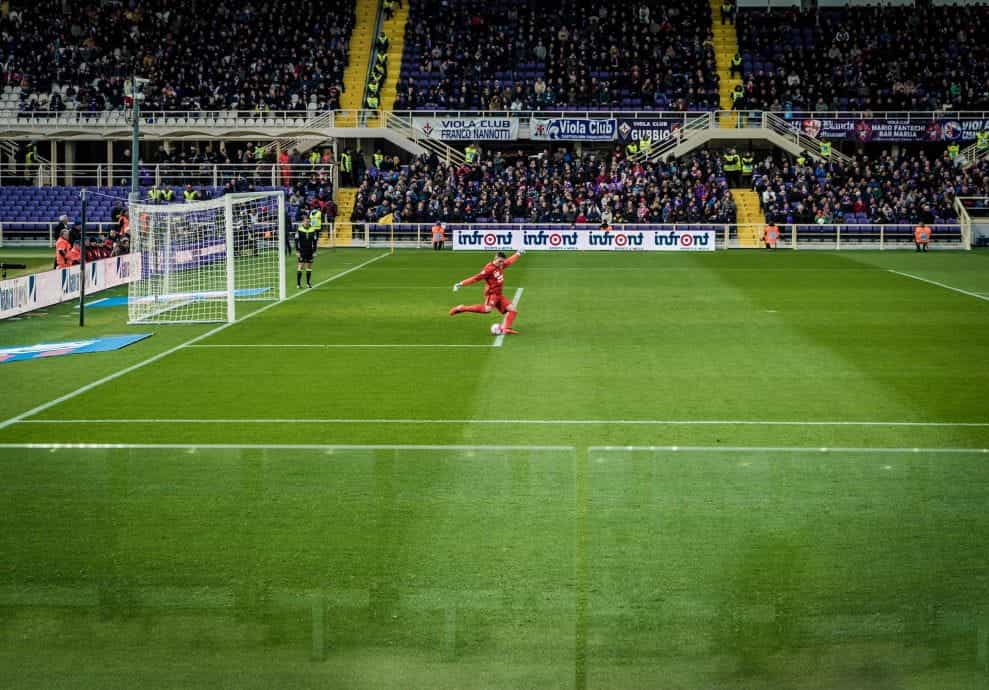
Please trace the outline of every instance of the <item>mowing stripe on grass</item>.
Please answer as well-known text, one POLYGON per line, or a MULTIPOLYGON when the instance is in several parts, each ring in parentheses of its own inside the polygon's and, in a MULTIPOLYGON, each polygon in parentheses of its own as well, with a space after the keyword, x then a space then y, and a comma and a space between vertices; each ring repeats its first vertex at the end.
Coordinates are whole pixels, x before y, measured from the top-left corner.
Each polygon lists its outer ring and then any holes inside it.
POLYGON ((597 452, 708 452, 718 451, 732 453, 757 452, 784 453, 790 452, 799 453, 861 453, 865 454, 882 453, 928 453, 949 454, 972 453, 989 454, 989 448, 926 448, 862 447, 843 447, 761 446, 593 446, 588 448, 588 453, 597 452))
POLYGON ((258 349, 263 348, 302 349, 328 349, 332 348, 355 349, 384 348, 490 348, 496 345, 464 344, 209 344, 203 345, 189 345, 190 348, 258 349))
POLYGON ((886 269, 891 273, 934 285, 979 299, 985 301, 989 301, 989 297, 981 294, 948 285, 943 283, 907 273, 891 269, 886 269))
POLYGON ((876 421, 826 421, 808 420, 804 421, 726 420, 627 420, 505 419, 445 419, 381 418, 204 418, 148 418, 66 419, 55 419, 17 420, 26 424, 104 424, 115 423, 178 424, 382 424, 409 425, 443 425, 466 424, 499 425, 573 425, 684 426, 799 426, 904 427, 965 427, 982 428, 989 427, 989 422, 876 421))
POLYGON ((465 445, 397 444, 206 444, 138 444, 116 443, 0 443, 0 449, 29 449, 52 450, 91 449, 143 449, 218 450, 256 449, 285 450, 418 450, 437 451, 454 450, 461 451, 484 450, 509 451, 576 451, 575 446, 557 445, 465 445))
MULTIPOLYGON (((512 299, 512 303, 517 306, 520 300, 524 290, 524 288, 520 287, 516 291, 512 299)), ((502 347, 504 341, 505 335, 501 334, 496 337, 493 347, 502 347)))
MULTIPOLYGON (((224 323, 200 335, 185 341, 180 344, 146 359, 85 385, 59 397, 35 407, 21 414, 0 422, 0 430, 5 428, 53 407, 106 383, 160 360, 193 344, 264 312, 273 307, 284 302, 272 302, 231 322, 224 323)), ((317 287, 343 277, 389 255, 384 253, 334 275, 318 283, 317 287)), ((288 301, 306 293, 302 292, 290 295, 283 301, 288 301)))

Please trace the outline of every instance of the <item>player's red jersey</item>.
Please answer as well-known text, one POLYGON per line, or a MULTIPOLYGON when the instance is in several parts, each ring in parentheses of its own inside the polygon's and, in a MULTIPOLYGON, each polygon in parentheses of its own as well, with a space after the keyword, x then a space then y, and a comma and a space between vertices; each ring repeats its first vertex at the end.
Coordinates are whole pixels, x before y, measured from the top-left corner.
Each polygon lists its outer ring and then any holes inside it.
MULTIPOLYGON (((462 281, 462 285, 468 285, 484 279, 486 285, 484 293, 486 298, 496 296, 501 296, 504 284, 504 273, 503 269, 499 269, 493 262, 489 262, 480 273, 462 281)), ((504 268, 506 268, 519 259, 519 255, 516 254, 505 259, 504 268)))

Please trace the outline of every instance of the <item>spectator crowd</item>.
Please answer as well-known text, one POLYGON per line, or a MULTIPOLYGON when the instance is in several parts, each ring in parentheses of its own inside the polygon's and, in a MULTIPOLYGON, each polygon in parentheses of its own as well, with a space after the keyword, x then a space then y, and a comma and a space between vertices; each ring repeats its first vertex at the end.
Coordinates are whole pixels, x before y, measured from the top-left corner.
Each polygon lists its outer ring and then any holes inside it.
POLYGON ((628 160, 621 150, 577 156, 567 149, 530 156, 522 152, 504 154, 498 151, 472 165, 444 164, 434 157, 421 157, 404 166, 394 160, 369 168, 357 192, 352 220, 356 222, 374 222, 390 213, 395 222, 474 222, 621 223, 734 223, 737 210, 715 154, 703 151, 670 163, 639 163, 628 160))
POLYGON ((849 166, 805 160, 803 166, 791 159, 783 160, 771 156, 756 164, 753 180, 767 218, 778 222, 811 224, 854 223, 935 223, 955 221, 954 200, 956 196, 989 195, 989 159, 965 169, 956 166, 949 156, 932 158, 921 152, 894 154, 887 150, 875 155, 857 155, 849 166))
POLYGON ((718 108, 718 75, 714 59, 710 6, 705 0, 645 0, 628 4, 575 0, 556 2, 497 0, 491 2, 411 0, 395 109, 506 110, 609 109, 705 110, 718 108))
POLYGON ((862 7, 833 9, 747 9, 739 12, 737 26, 745 94, 735 107, 775 111, 798 110, 981 110, 989 107, 989 6, 924 6, 919 3, 915 6, 862 7))
POLYGON ((355 14, 353 0, 339 0, 328 5, 305 1, 271 0, 262 3, 227 0, 143 0, 139 2, 64 2, 57 0, 12 1, 7 13, 0 14, 0 84, 21 87, 22 110, 64 110, 99 111, 124 107, 124 83, 134 74, 150 80, 144 89, 146 98, 143 107, 149 110, 293 110, 338 108, 355 14))

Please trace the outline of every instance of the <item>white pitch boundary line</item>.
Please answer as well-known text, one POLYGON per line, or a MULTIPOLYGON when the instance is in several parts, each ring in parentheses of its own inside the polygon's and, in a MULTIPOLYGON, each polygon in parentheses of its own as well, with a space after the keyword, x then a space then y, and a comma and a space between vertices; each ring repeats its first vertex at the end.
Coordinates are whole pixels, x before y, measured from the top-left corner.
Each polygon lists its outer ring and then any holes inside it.
POLYGON ((978 293, 951 286, 943 283, 907 273, 887 268, 888 272, 937 286, 985 301, 989 301, 989 297, 978 293))
POLYGON ((211 348, 228 349, 277 348, 290 349, 330 349, 334 348, 349 349, 390 348, 491 348, 495 345, 465 344, 206 344, 204 345, 190 345, 191 348, 207 349, 211 348))
MULTIPOLYGON (((273 307, 308 293, 298 292, 288 296, 284 301, 272 302, 233 321, 224 323, 200 335, 185 341, 178 345, 109 375, 103 377, 52 400, 35 407, 23 413, 0 422, 0 430, 15 424, 95 388, 164 358, 235 325, 264 312, 273 307)), ((340 278, 390 255, 386 252, 317 283, 316 288, 340 278)))
MULTIPOLYGON (((525 288, 519 287, 514 294, 512 302, 517 308, 518 302, 519 302, 524 291, 525 288)), ((504 341, 505 335, 501 334, 496 337, 493 347, 502 347, 504 341)))
POLYGON ((706 452, 720 451, 731 453, 758 452, 783 453, 787 452, 802 453, 862 453, 866 454, 877 453, 936 453, 951 454, 970 453, 989 454, 989 448, 923 448, 915 447, 905 448, 883 447, 816 447, 782 446, 767 447, 751 446, 590 446, 587 453, 598 452, 706 452))
POLYGON ((832 421, 815 421, 709 420, 626 420, 586 419, 582 420, 550 419, 441 419, 385 418, 220 418, 213 419, 195 418, 119 418, 97 419, 60 419, 25 419, 18 422, 24 424, 106 424, 133 423, 156 424, 334 424, 358 425, 363 424, 426 425, 451 425, 455 424, 577 426, 611 425, 622 426, 788 426, 829 427, 833 426, 862 427, 960 427, 983 428, 989 427, 989 422, 832 421))
POLYGON ((214 450, 257 449, 290 450, 462 450, 533 451, 576 451, 576 446, 556 445, 487 445, 373 444, 369 445, 357 444, 352 445, 344 444, 198 444, 191 443, 177 444, 84 443, 0 443, 0 449, 35 449, 50 450, 73 449, 164 449, 214 450))

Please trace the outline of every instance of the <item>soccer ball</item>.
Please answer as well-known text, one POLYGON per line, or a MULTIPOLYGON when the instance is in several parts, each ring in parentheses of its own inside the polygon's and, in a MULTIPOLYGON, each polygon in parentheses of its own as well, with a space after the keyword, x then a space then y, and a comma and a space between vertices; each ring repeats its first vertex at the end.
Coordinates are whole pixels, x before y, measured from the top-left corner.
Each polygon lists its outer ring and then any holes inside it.
POLYGON ((495 323, 490 327, 490 331, 492 335, 502 335, 502 328, 500 323, 495 323))

